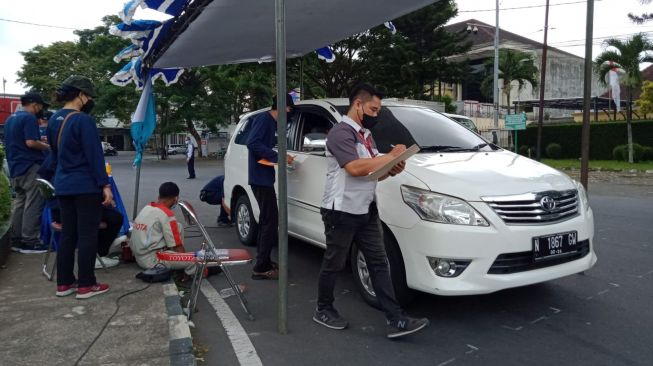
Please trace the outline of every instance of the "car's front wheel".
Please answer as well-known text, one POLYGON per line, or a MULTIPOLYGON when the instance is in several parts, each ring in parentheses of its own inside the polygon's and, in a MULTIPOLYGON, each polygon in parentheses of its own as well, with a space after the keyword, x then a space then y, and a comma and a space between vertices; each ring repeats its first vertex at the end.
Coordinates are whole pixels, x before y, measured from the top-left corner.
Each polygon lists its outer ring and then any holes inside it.
POLYGON ((258 228, 258 226, 254 218, 250 201, 246 194, 241 194, 236 201, 236 226, 238 238, 243 245, 252 247, 256 245, 256 239, 258 228))
MULTIPOLYGON (((402 255, 398 245, 392 234, 384 230, 384 241, 390 269, 390 275, 396 298, 400 305, 405 306, 413 300, 415 291, 407 287, 406 280, 405 269, 402 255)), ((380 308, 371 279, 370 272, 365 256, 355 243, 353 243, 350 258, 350 262, 355 282, 361 295, 366 302, 373 307, 380 308)))

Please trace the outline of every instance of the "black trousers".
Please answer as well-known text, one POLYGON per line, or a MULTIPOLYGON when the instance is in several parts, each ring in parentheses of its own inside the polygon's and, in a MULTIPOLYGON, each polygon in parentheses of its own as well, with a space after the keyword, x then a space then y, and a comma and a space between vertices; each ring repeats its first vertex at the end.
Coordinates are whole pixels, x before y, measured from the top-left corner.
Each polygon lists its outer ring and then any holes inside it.
POLYGON ((396 300, 390 275, 390 271, 384 244, 379 216, 375 204, 371 204, 369 214, 356 215, 334 210, 321 209, 322 218, 325 225, 326 248, 318 280, 318 295, 317 306, 319 310, 333 308, 335 286, 337 274, 345 267, 352 243, 355 241, 359 249, 363 252, 376 296, 388 320, 393 320, 402 315, 403 311, 396 300))
POLYGON ((190 158, 189 160, 188 158, 187 164, 189 176, 191 178, 195 178, 194 158, 194 156, 193 154, 190 158))
POLYGON ((58 196, 61 210, 62 230, 62 237, 57 253, 57 285, 70 285, 75 282, 74 269, 75 249, 78 248, 78 286, 83 287, 96 285, 96 279, 94 273, 95 261, 98 244, 98 231, 102 213, 102 195, 98 194, 85 194, 70 196, 58 196))
POLYGON ((272 249, 278 245, 278 210, 276 194, 274 187, 251 185, 252 190, 260 208, 259 223, 259 229, 257 239, 257 250, 256 263, 253 269, 256 272, 265 272, 272 269, 271 253, 272 249))
MULTIPOLYGON (((107 255, 111 245, 119 233, 122 226, 123 218, 122 214, 112 207, 102 207, 101 222, 106 223, 106 228, 100 228, 98 234, 98 254, 102 257, 107 255)), ((52 222, 61 222, 61 214, 59 208, 52 208, 51 212, 52 222)))
POLYGON ((112 207, 102 207, 101 222, 106 223, 106 228, 99 230, 98 237, 98 254, 102 257, 107 255, 111 245, 120 231, 123 220, 123 215, 112 207))

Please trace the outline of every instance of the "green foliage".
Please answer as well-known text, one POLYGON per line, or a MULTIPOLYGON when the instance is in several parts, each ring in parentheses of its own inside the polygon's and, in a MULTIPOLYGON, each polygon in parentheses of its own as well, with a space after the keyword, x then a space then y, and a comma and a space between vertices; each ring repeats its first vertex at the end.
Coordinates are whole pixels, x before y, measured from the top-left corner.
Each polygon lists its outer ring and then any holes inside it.
MULTIPOLYGON (((501 49, 499 52, 499 78, 502 79, 503 85, 502 89, 507 98, 507 105, 510 105, 510 95, 512 88, 512 83, 516 81, 518 84, 518 90, 521 90, 528 82, 534 90, 539 85, 538 78, 538 69, 533 55, 529 53, 507 49, 501 49)), ((486 76, 481 83, 481 90, 489 99, 492 95, 493 83, 494 79, 493 75, 494 59, 488 59, 485 64, 486 76)))
POLYGON ((519 148, 519 153, 520 155, 528 157, 529 155, 529 148, 531 151, 531 155, 534 150, 533 148, 527 145, 521 145, 519 148))
POLYGON ((653 162, 653 147, 648 146, 644 146, 642 152, 642 161, 646 161, 653 162))
MULTIPOLYGON (((627 125, 623 122, 613 122, 609 123, 592 123, 590 131, 590 160, 609 160, 613 158, 612 152, 615 146, 627 143, 627 125)), ((542 146, 546 146, 551 143, 557 143, 565 147, 562 153, 561 158, 575 159, 580 158, 582 124, 569 124, 565 125, 544 126, 542 134, 542 146)), ((632 123, 632 130, 635 142, 645 146, 653 146, 653 121, 640 121, 632 123)), ((536 146, 537 138, 537 126, 533 126, 519 132, 518 141, 531 146, 536 146)))
MULTIPOLYGON (((0 236, 1 237, 4 235, 8 229, 11 216, 11 203, 10 186, 8 178, 4 175, 3 171, 0 166, 0 236)), ((4 162, 5 155, 4 149, 0 144, 0 165, 4 162)))
POLYGON ((604 43, 606 50, 599 54, 595 60, 595 73, 599 76, 599 80, 603 85, 607 85, 606 77, 610 69, 610 65, 603 65, 608 61, 616 62, 624 69, 625 73, 620 82, 630 87, 640 86, 641 82, 640 64, 647 62, 653 62, 653 57, 647 52, 653 50, 653 44, 644 33, 639 33, 626 40, 614 38, 606 40, 604 43))
MULTIPOLYGON (((614 160, 628 161, 628 145, 619 145, 614 148, 612 152, 614 160)), ((643 159, 644 155, 644 148, 642 145, 635 143, 632 144, 633 150, 633 158, 634 162, 638 162, 647 159, 643 159)))
POLYGON ((455 114, 457 111, 457 107, 450 95, 445 95, 441 96, 435 96, 434 101, 440 102, 444 103, 445 109, 445 113, 450 113, 455 114))
POLYGON ((450 33, 442 27, 457 14, 457 8, 454 0, 443 0, 399 18, 392 20, 398 31, 394 36, 382 25, 336 43, 332 46, 336 59, 332 64, 319 60, 313 53, 289 62, 289 85, 299 85, 300 63, 303 73, 304 97, 309 98, 332 97, 346 97, 353 86, 363 80, 383 88, 388 96, 434 100, 437 89, 437 81, 448 82, 460 81, 468 74, 465 62, 452 62, 449 56, 465 53, 471 46, 471 42, 466 41, 466 33, 450 33))
POLYGON ((560 144, 556 143, 551 143, 546 146, 546 156, 553 159, 557 159, 561 158, 562 154, 562 148, 560 144))
POLYGON ((641 89, 642 89, 639 99, 635 101, 636 106, 638 106, 640 111, 645 114, 649 114, 653 112, 653 82, 649 81, 644 81, 641 89))

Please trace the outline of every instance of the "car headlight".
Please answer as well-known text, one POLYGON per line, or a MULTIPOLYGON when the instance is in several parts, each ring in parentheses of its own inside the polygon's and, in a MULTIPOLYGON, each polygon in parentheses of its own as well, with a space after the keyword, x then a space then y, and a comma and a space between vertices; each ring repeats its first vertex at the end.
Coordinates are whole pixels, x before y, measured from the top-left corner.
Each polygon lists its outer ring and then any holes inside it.
POLYGON ((421 219, 440 223, 475 226, 489 226, 487 220, 470 205, 466 202, 460 199, 412 187, 405 186, 401 186, 402 197, 405 203, 410 207, 419 215, 421 219))
POLYGON ((582 205, 586 212, 590 207, 588 197, 586 191, 584 187, 581 183, 574 180, 574 182, 577 188, 579 197, 582 205))

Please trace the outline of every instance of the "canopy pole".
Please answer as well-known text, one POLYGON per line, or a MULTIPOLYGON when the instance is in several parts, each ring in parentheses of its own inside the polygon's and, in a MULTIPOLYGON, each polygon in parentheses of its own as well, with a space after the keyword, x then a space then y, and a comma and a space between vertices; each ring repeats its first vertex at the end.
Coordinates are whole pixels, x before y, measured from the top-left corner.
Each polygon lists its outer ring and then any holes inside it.
POLYGON ((590 101, 592 78, 592 52, 593 32, 594 0, 587 0, 586 30, 586 36, 584 74, 583 103, 583 122, 581 136, 581 171, 580 180, 585 189, 588 190, 589 153, 590 137, 590 101))
POLYGON ((133 209, 133 213, 132 220, 136 220, 135 219, 138 213, 139 194, 140 178, 141 168, 141 164, 140 161, 136 168, 136 176, 135 187, 134 196, 133 209))
POLYGON ((287 125, 286 102, 286 39, 285 16, 285 0, 275 0, 275 22, 276 44, 276 72, 278 119, 277 123, 278 139, 278 194, 279 210, 278 253, 279 267, 278 290, 278 333, 287 335, 287 300, 288 296, 287 289, 288 275, 287 266, 288 262, 287 207, 287 164, 286 157, 287 153, 286 138, 287 125))

